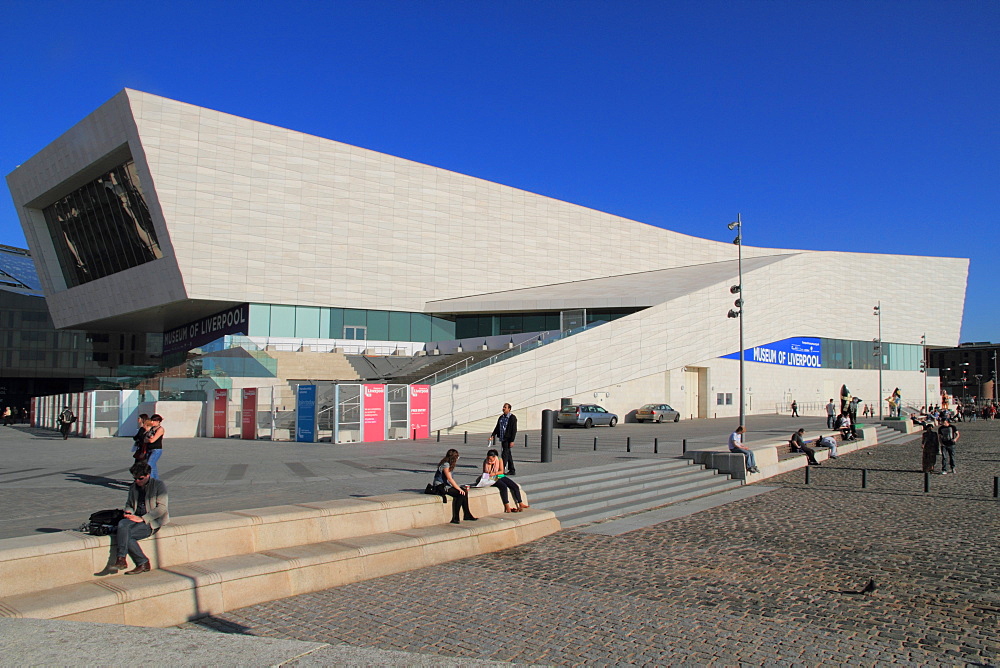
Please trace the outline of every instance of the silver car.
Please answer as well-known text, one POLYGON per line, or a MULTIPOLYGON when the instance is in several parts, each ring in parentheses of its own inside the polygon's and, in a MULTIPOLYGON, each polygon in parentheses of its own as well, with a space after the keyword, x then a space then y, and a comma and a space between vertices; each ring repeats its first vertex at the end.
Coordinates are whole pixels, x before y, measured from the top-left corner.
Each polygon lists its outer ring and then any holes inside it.
POLYGON ((659 423, 667 421, 678 422, 680 418, 680 413, 667 404, 646 404, 639 409, 636 413, 636 418, 637 422, 643 422, 647 421, 659 423))
POLYGON ((581 425, 585 428, 589 428, 595 425, 606 425, 613 428, 618 422, 618 416, 595 404, 580 404, 578 405, 568 405, 561 409, 557 416, 557 423, 564 426, 581 425))

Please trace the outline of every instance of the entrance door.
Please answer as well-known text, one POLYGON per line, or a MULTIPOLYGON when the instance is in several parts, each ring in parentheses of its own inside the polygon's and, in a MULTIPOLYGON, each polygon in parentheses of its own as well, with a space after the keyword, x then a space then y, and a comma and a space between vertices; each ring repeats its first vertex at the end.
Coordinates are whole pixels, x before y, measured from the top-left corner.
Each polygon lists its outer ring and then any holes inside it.
POLYGON ((685 419, 702 417, 700 413, 700 407, 701 403, 700 398, 700 381, 699 370, 695 368, 686 368, 684 371, 684 383, 686 399, 686 406, 684 414, 685 419))

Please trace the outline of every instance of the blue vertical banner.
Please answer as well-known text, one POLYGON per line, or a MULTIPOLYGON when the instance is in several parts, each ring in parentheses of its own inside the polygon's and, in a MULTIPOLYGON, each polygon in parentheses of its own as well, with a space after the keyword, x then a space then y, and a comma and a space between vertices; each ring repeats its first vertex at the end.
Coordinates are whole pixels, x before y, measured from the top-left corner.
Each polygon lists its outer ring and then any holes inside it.
POLYGON ((296 399, 296 442, 307 442, 312 443, 316 442, 316 385, 298 385, 296 399))

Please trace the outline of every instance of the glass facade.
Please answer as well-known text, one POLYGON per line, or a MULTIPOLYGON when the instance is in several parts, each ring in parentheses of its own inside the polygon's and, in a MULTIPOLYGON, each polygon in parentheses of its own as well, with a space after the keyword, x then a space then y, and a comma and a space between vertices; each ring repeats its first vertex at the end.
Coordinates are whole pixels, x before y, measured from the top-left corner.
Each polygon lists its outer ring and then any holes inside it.
POLYGON ((425 342, 451 340, 456 338, 456 322, 447 319, 421 313, 270 304, 250 304, 249 336, 268 337, 366 340, 381 341, 410 341, 425 342))
MULTIPOLYGON (((517 313, 495 315, 456 315, 455 328, 455 338, 460 339, 544 331, 559 332, 561 327, 560 311, 547 312, 517 313)), ((608 322, 642 310, 638 308, 605 308, 580 310, 583 314, 582 321, 587 325, 602 321, 608 322)))
MULTIPOLYGON (((844 369, 879 369, 879 361, 875 351, 875 344, 870 341, 857 341, 821 338, 823 368, 844 369)), ((919 371, 923 348, 919 345, 890 343, 885 342, 883 346, 882 369, 887 370, 919 371)))
POLYGON ((122 271, 162 257, 162 255, 133 161, 129 160, 45 208, 43 212, 67 286, 72 287, 122 271))

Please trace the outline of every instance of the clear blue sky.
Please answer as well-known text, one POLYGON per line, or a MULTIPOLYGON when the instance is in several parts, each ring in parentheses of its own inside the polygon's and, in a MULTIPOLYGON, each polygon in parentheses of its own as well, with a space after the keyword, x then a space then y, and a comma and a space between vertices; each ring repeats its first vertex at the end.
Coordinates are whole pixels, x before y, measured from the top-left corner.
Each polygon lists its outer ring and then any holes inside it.
MULTIPOLYGON (((1 0, 0 169, 4 176, 125 86, 456 171, 690 234, 729 242, 727 223, 742 212, 747 245, 966 257, 972 259, 961 341, 1000 341, 1000 302, 994 289, 1000 267, 1000 2, 993 1, 624 1, 298 2, 68 2, 1 0)), ((0 196, 0 243, 24 245, 24 238, 6 187, 0 196)), ((813 298, 835 303, 835 286, 817 285, 813 298)), ((926 296, 929 316, 934 312, 935 295, 926 296)))

